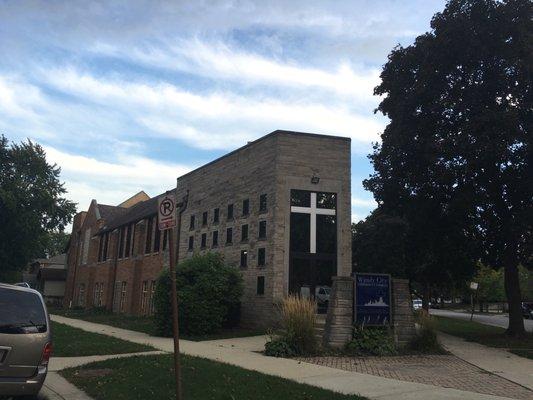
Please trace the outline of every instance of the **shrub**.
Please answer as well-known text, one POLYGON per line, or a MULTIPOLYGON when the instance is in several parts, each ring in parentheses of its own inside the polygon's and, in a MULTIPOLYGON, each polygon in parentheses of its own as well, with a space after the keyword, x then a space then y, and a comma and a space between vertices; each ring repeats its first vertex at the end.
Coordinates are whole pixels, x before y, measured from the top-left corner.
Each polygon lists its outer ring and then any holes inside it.
POLYGON ((360 356, 371 356, 369 355, 380 356, 393 355, 397 353, 395 347, 394 340, 389 329, 380 327, 355 327, 354 330, 353 339, 345 345, 345 350, 348 354, 360 356))
POLYGON ((445 354, 446 352, 439 343, 437 337, 437 330, 433 318, 426 313, 422 313, 416 316, 417 323, 419 328, 416 336, 409 345, 409 349, 419 353, 441 354, 445 354))
POLYGON ((282 335, 277 339, 272 339, 267 343, 265 347, 267 354, 279 356, 299 355, 314 354, 317 350, 317 342, 314 328, 315 324, 316 306, 314 301, 297 296, 291 295, 283 300, 281 306, 281 323, 283 331, 282 335))
MULTIPOLYGON (((204 255, 196 255, 178 265, 176 273, 176 282, 179 305, 179 317, 180 331, 187 335, 200 336, 215 332, 225 326, 238 324, 240 298, 243 292, 242 276, 236 268, 225 264, 221 255, 213 253, 208 253, 204 255)), ((170 299, 171 285, 169 270, 164 270, 158 279, 154 300, 156 325, 158 335, 172 336, 172 316, 170 299)))
POLYGON ((279 337, 277 338, 273 338, 265 344, 265 353, 267 356, 280 357, 292 357, 298 355, 290 343, 283 337, 279 337))

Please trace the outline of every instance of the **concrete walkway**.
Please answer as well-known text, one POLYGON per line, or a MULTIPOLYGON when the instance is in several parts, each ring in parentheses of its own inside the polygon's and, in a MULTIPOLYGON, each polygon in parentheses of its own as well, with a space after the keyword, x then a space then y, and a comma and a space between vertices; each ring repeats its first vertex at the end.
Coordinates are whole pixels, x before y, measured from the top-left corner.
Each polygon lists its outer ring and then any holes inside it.
MULTIPOLYGON (((193 356, 197 356, 238 366, 246 369, 284 378, 322 388, 347 394, 358 394, 372 399, 389 400, 469 400, 488 400, 505 399, 502 397, 492 396, 423 384, 407 382, 347 371, 301 362, 296 360, 267 357, 257 352, 262 350, 267 337, 262 336, 250 338, 240 338, 202 342, 180 341, 180 346, 182 353, 193 356)), ((52 320, 88 331, 107 335, 142 344, 148 344, 161 351, 173 352, 172 339, 153 337, 146 334, 64 317, 52 315, 52 320)))
POLYGON ((482 369, 533 390, 533 360, 515 355, 505 350, 489 347, 472 342, 465 341, 464 339, 441 333, 439 333, 439 340, 446 349, 456 356, 482 369))

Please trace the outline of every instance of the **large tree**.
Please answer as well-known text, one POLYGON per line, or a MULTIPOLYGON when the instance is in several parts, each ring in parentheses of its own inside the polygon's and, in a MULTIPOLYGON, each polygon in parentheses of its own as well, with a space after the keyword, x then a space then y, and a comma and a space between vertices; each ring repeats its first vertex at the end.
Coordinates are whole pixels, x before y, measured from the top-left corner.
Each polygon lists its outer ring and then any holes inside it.
POLYGON ((0 276, 5 276, 24 267, 32 258, 44 255, 50 245, 50 237, 63 231, 75 212, 75 204, 62 196, 67 192, 59 179, 60 168, 47 162, 45 153, 42 147, 28 140, 19 144, 9 143, 6 137, 0 136, 0 276))
POLYGON ((439 207, 434 211, 454 222, 457 231, 480 244, 479 258, 486 264, 496 268, 504 266, 505 289, 510 309, 508 335, 523 335, 524 327, 520 309, 519 264, 530 265, 532 250, 533 194, 532 138, 533 110, 533 3, 529 0, 450 0, 442 12, 435 15, 431 22, 431 31, 418 37, 412 46, 394 48, 381 74, 382 82, 374 92, 384 98, 377 109, 391 120, 382 135, 382 141, 370 157, 376 171, 365 184, 386 211, 413 215, 413 204, 435 203, 439 207))

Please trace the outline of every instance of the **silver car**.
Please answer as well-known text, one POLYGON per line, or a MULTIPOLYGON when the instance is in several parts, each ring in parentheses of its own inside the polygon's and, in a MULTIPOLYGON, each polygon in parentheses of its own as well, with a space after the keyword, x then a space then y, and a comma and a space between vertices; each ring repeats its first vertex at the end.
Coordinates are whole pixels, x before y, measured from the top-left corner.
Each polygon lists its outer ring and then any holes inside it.
POLYGON ((35 290, 17 286, 0 283, 0 396, 36 396, 40 390, 45 380, 52 349, 52 342, 49 317, 42 296, 35 290))

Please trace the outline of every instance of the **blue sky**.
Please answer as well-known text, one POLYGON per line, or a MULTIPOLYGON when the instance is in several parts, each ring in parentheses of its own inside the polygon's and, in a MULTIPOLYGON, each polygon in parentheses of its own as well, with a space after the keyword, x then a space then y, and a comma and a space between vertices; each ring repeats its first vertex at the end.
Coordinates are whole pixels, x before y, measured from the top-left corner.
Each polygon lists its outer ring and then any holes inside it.
POLYGON ((174 186, 176 177, 274 130, 284 129, 352 137, 352 219, 356 221, 366 216, 375 206, 371 193, 364 191, 361 181, 373 171, 366 156, 388 120, 373 112, 380 100, 372 93, 389 52, 397 44, 410 45, 416 36, 427 31, 432 15, 444 8, 444 1, 430 0, 404 1, 387 0, 313 1, 133 1, 0 1, 0 132, 15 142, 29 138, 45 146, 49 160, 61 166, 69 197, 78 203, 78 209, 86 209, 93 197, 105 204, 117 204, 141 189, 152 196, 174 186))

